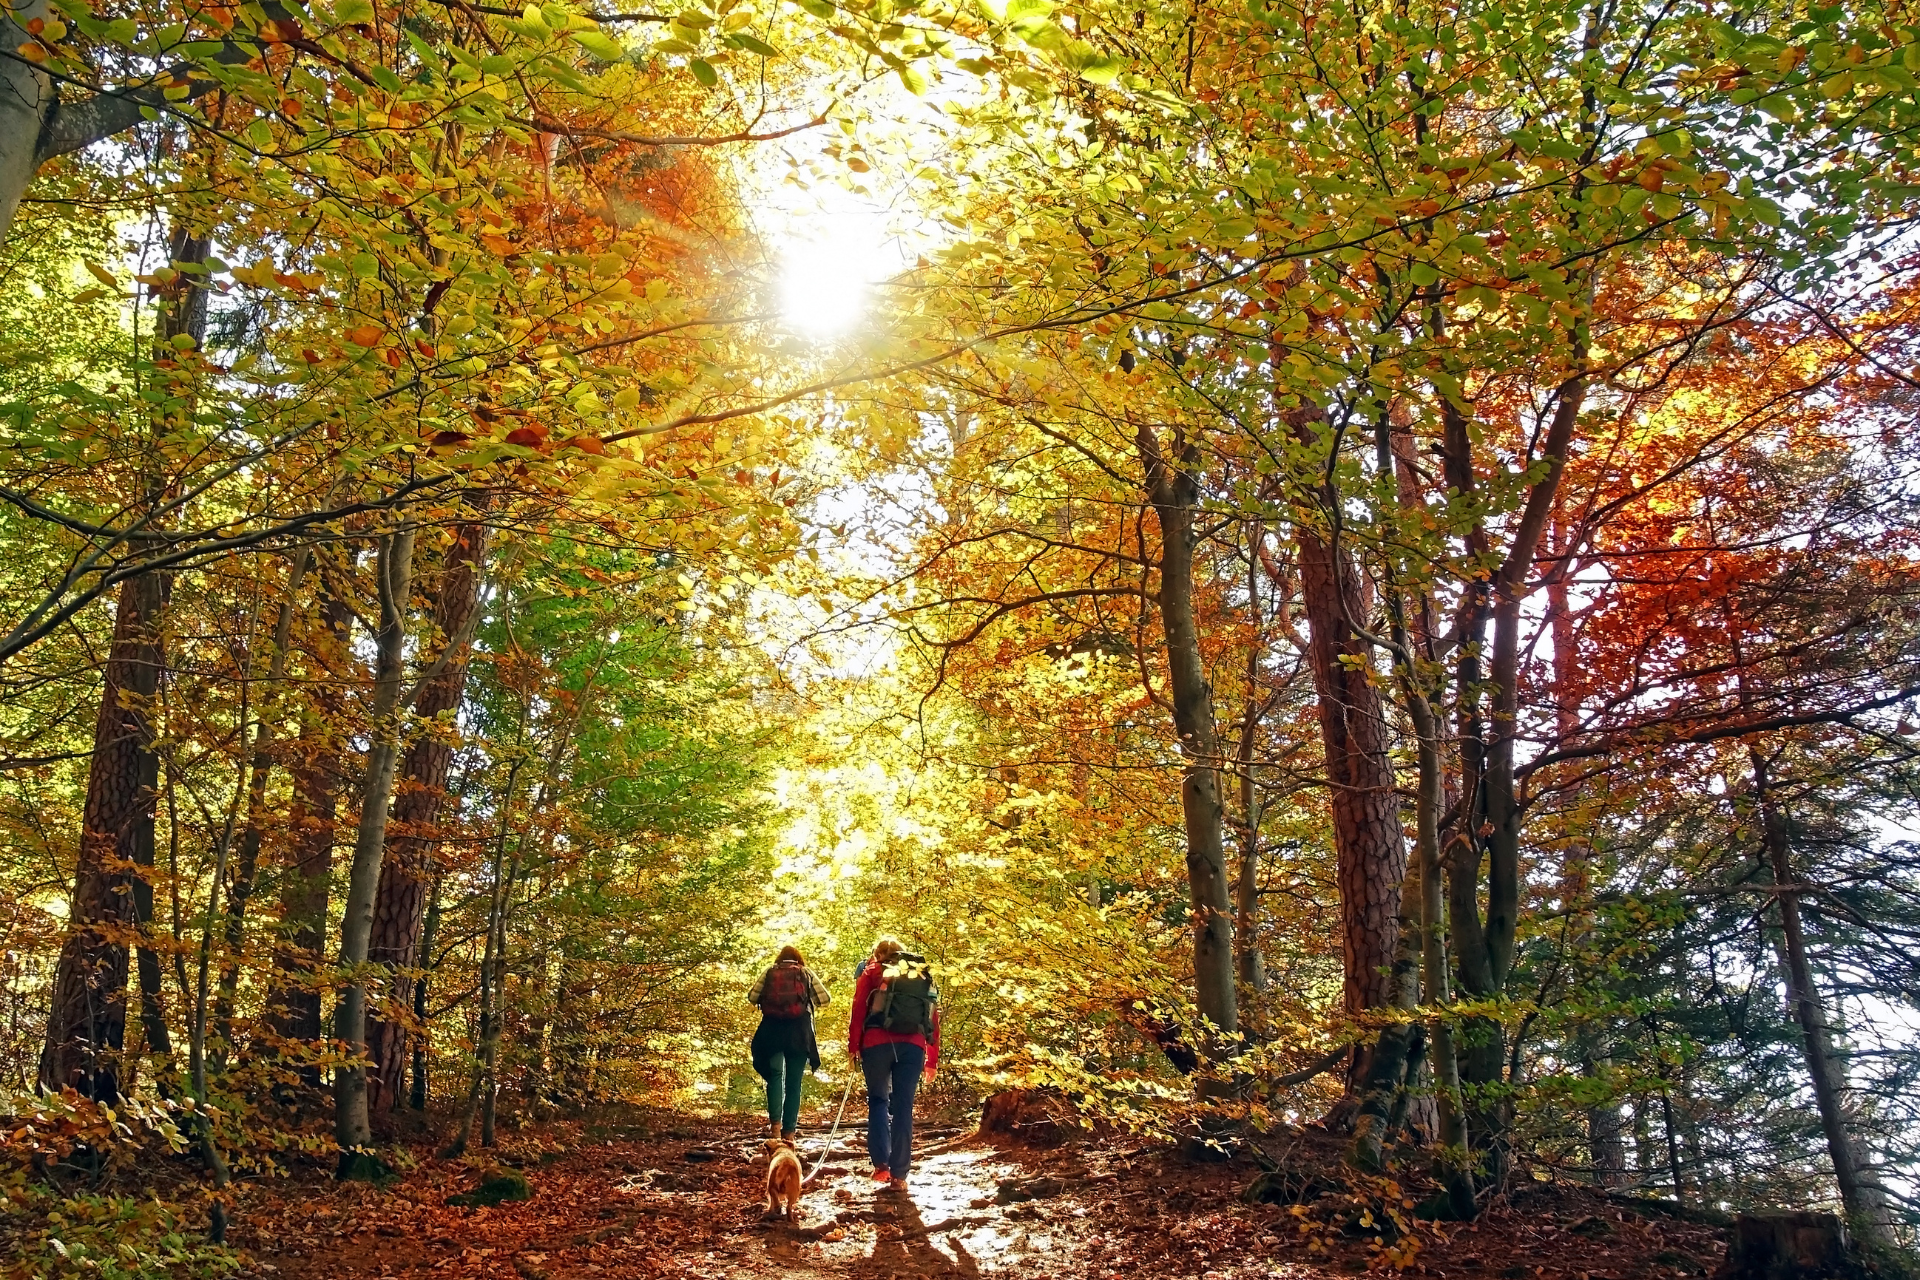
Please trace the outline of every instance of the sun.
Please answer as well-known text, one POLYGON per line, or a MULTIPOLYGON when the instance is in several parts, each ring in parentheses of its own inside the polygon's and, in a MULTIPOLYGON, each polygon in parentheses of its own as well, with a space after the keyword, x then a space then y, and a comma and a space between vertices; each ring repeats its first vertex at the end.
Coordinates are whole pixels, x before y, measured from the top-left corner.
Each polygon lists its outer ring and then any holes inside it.
POLYGON ((779 288, 781 317, 789 329, 813 340, 841 337, 852 331, 869 312, 875 284, 887 275, 892 264, 885 238, 872 218, 849 213, 827 216, 798 228, 783 250, 779 288))

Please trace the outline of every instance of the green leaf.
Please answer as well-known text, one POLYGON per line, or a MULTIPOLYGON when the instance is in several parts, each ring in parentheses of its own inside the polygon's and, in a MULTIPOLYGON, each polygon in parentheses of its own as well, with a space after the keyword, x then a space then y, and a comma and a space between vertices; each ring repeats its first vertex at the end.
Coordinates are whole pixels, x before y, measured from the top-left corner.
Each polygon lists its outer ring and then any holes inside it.
POLYGON ((1111 85, 1118 77, 1126 65, 1121 59, 1105 55, 1097 55, 1079 68, 1079 73, 1082 78, 1097 85, 1111 85))
POLYGON ((1417 286, 1425 287, 1436 283, 1439 279, 1439 273, 1431 264, 1423 262, 1417 262, 1412 265, 1409 273, 1412 280, 1417 286))
POLYGON ((375 18, 375 10, 370 0, 338 0, 334 7, 334 16, 337 23, 344 24, 371 23, 375 18))
POLYGON ((571 40, 595 58, 605 62, 618 62, 626 56, 626 49, 616 41, 597 29, 572 32, 571 40))
POLYGON ((809 13, 817 17, 830 19, 835 16, 837 10, 830 0, 797 0, 801 7, 809 13))
POLYGON ((724 42, 734 47, 765 57, 780 57, 779 51, 773 46, 748 32, 736 32, 726 37, 724 42))
POLYGON ((686 41, 675 38, 666 38, 655 42, 653 49, 654 53, 667 54, 693 53, 697 47, 686 41))
POLYGON ((903 65, 898 69, 897 73, 903 85, 916 96, 923 96, 928 90, 928 81, 926 75, 917 67, 910 65, 903 65))
POLYGON ((718 84, 718 71, 706 59, 694 58, 689 64, 689 69, 697 80, 704 86, 711 88, 718 84))

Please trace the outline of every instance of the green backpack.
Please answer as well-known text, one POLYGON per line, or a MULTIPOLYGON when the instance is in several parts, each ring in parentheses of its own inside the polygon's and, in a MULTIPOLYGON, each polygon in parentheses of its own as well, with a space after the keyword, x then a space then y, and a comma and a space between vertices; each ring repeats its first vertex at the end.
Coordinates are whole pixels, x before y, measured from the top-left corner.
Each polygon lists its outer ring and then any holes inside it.
POLYGON ((895 1033, 931 1035, 934 1031, 934 1012, 938 997, 931 968, 923 956, 902 952, 883 972, 883 985, 875 990, 870 1000, 865 1025, 895 1033))

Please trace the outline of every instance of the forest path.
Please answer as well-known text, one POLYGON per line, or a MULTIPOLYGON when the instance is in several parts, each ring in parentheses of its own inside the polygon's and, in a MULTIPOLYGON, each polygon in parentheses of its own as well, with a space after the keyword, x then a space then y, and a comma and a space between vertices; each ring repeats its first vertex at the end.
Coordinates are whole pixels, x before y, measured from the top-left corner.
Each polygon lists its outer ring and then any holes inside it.
MULTIPOLYGON (((554 1125, 506 1140, 497 1155, 529 1178, 532 1199, 479 1208, 452 1207, 445 1200, 478 1184, 477 1162, 441 1161, 417 1147, 418 1164, 385 1189, 332 1183, 319 1171, 242 1187, 234 1241, 254 1263, 246 1274, 277 1280, 377 1280, 415 1276, 555 1280, 672 1276, 799 1280, 1015 1276, 1028 1280, 1108 1280, 1120 1276, 1317 1279, 1331 1273, 1319 1267, 1259 1258, 1278 1210, 1240 1204, 1234 1195, 1247 1174, 1215 1167, 1184 1167, 1172 1183, 1159 1153, 1107 1146, 1049 1152, 1001 1151, 950 1127, 925 1131, 909 1189, 876 1188, 867 1175, 863 1117, 848 1117, 831 1159, 807 1189, 797 1226, 764 1217, 764 1164, 757 1128, 656 1113, 626 1123, 554 1125)), ((823 1125, 800 1141, 809 1170, 827 1142, 823 1125)))
MULTIPOLYGON (((1033 1280, 1316 1280, 1391 1267, 1371 1231, 1310 1228, 1296 1207, 1246 1204, 1238 1196, 1255 1170, 1249 1162, 1194 1165, 1163 1147, 1125 1139, 1074 1144, 1047 1151, 992 1146, 955 1127, 926 1130, 909 1190, 874 1187, 868 1176, 860 1116, 849 1116, 832 1159, 806 1191, 798 1225, 764 1217, 764 1166, 758 1127, 739 1116, 705 1119, 636 1109, 589 1122, 556 1123, 509 1136, 489 1157, 526 1174, 532 1199, 476 1209, 446 1204, 480 1182, 484 1162, 435 1160, 424 1143, 412 1149, 418 1162, 387 1188, 335 1184, 321 1168, 240 1184, 234 1238, 259 1280, 398 1280, 404 1277, 497 1277, 501 1280, 638 1280, 672 1276, 698 1280, 889 1280, 1006 1277, 1033 1280)), ((1405 1274, 1463 1280, 1678 1280, 1707 1275, 1722 1254, 1722 1233, 1693 1223, 1640 1214, 1576 1188, 1542 1186, 1496 1208, 1470 1227, 1423 1223, 1405 1274)), ((1338 1140, 1297 1130, 1287 1156, 1321 1161, 1339 1151, 1338 1140)), ((800 1141, 810 1167, 826 1142, 824 1124, 800 1141)))

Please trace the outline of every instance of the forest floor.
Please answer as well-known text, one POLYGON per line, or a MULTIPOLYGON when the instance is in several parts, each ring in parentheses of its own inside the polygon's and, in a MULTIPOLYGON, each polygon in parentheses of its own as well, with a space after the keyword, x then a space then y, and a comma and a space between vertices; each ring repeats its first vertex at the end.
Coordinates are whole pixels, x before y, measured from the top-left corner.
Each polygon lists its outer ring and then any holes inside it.
MULTIPOLYGON (((1312 1208, 1245 1203, 1239 1195, 1259 1170, 1251 1160, 1200 1164, 1138 1139, 1089 1139, 1045 1151, 991 1144, 968 1131, 934 1125, 922 1136, 909 1190, 873 1188, 861 1149, 863 1121, 849 1116, 834 1157, 807 1190, 798 1225, 765 1220, 759 1128, 740 1116, 706 1120, 637 1110, 597 1121, 554 1124, 517 1133, 494 1155, 526 1174, 532 1198, 488 1208, 451 1208, 445 1201, 481 1180, 475 1162, 437 1161, 423 1145, 416 1165, 384 1188, 330 1182, 321 1170, 243 1188, 233 1241, 251 1261, 246 1274, 276 1280, 491 1277, 513 1280, 740 1277, 797 1280, 996 1276, 1049 1280, 1314 1278, 1402 1268, 1409 1276, 1560 1280, 1638 1280, 1707 1275, 1725 1248, 1721 1231, 1689 1221, 1642 1212, 1578 1189, 1538 1187, 1497 1204, 1474 1225, 1422 1223, 1396 1245, 1350 1216, 1312 1208)), ((1295 1163, 1337 1153, 1333 1140, 1306 1129, 1291 1138, 1295 1163)), ((825 1144, 824 1126, 801 1140, 809 1170, 825 1144)))

